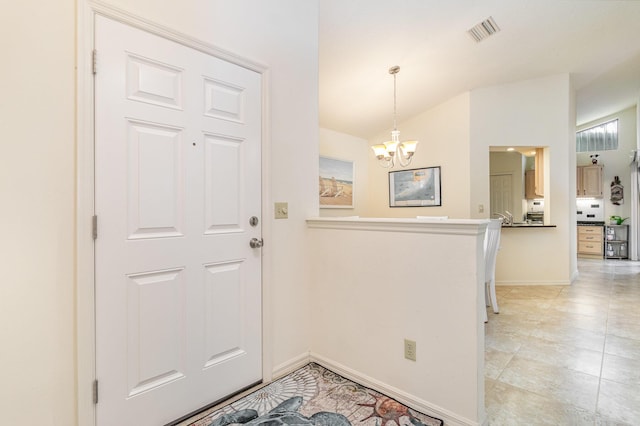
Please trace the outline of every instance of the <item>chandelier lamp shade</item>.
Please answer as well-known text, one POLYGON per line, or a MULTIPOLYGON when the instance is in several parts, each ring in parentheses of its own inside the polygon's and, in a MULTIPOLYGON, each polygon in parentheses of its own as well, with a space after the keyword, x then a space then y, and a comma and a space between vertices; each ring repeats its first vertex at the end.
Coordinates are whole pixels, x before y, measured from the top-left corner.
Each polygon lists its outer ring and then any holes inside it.
POLYGON ((383 143, 372 146, 373 151, 382 167, 391 168, 395 166, 396 162, 402 167, 406 167, 410 164, 419 142, 417 140, 400 142, 400 134, 396 124, 397 119, 396 102, 396 76, 400 70, 400 66, 394 66, 389 69, 389 73, 394 77, 394 95, 393 118, 393 129, 391 133, 391 140, 383 143))

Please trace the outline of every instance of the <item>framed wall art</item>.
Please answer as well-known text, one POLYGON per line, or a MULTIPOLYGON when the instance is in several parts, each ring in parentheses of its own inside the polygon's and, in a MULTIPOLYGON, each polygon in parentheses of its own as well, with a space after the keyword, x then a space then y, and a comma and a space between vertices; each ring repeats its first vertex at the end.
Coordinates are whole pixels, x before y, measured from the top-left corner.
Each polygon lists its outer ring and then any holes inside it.
POLYGON ((355 180, 354 163, 350 161, 320 156, 319 161, 319 202, 320 208, 354 208, 354 186, 355 180))
POLYGON ((389 172, 389 203, 390 207, 423 207, 442 206, 441 193, 441 170, 438 165, 437 167, 431 167, 407 170, 393 171, 389 172))

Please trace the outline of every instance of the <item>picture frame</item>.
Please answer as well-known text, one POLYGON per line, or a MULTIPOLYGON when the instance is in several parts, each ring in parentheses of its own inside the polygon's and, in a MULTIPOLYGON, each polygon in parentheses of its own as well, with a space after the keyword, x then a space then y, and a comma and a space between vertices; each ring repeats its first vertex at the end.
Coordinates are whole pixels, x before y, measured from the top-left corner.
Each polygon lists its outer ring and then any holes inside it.
POLYGON ((353 161, 323 156, 319 156, 319 204, 320 208, 343 208, 345 209, 354 208, 355 166, 353 161))
POLYGON ((442 205, 441 192, 441 170, 440 166, 394 171, 389 171, 389 207, 433 207, 442 205))

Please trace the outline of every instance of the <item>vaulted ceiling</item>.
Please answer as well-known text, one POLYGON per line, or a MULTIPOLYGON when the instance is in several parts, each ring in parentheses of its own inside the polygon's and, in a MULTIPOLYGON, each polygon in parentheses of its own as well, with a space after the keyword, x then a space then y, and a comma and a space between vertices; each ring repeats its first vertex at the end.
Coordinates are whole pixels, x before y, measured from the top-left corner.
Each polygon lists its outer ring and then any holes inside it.
POLYGON ((393 111, 393 77, 387 72, 391 66, 399 65, 401 70, 397 77, 398 118, 400 122, 462 93, 479 88, 570 72, 577 95, 577 124, 584 123, 635 105, 640 97, 640 1, 594 0, 321 0, 319 28, 320 58, 320 126, 364 138, 368 138, 392 127, 393 111), (478 43, 466 31, 492 16, 501 31, 478 43))

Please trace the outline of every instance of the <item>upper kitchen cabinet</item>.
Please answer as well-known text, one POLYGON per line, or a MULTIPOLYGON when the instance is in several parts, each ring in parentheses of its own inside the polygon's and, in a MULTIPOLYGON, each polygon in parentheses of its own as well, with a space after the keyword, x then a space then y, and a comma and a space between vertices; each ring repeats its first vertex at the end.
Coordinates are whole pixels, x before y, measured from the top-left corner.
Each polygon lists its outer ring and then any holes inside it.
POLYGON ((599 165, 592 165, 588 166, 577 166, 577 178, 576 180, 577 192, 577 197, 589 197, 602 198, 603 194, 603 166, 599 165))
POLYGON ((525 173, 525 199, 535 199, 542 198, 545 196, 536 191, 536 185, 535 181, 536 177, 536 170, 526 170, 525 173))

